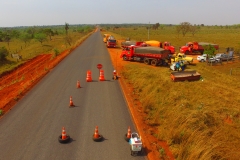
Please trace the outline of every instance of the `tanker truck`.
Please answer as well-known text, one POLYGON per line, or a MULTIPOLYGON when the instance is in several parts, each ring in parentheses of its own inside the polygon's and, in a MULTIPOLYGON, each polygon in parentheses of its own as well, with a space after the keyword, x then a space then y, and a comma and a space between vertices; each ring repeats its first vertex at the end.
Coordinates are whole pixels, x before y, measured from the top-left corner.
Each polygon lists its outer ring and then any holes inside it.
POLYGON ((143 42, 149 46, 153 46, 162 48, 166 50, 168 50, 172 53, 170 54, 175 54, 175 47, 170 44, 172 43, 165 41, 166 42, 162 42, 154 40, 149 40, 151 41, 145 41, 143 42))
POLYGON ((154 66, 167 64, 167 60, 168 61, 170 56, 169 55, 171 54, 169 50, 166 50, 162 48, 147 46, 149 47, 126 46, 128 47, 123 48, 122 52, 120 56, 124 61, 137 61, 142 62, 146 64, 150 64, 154 66))

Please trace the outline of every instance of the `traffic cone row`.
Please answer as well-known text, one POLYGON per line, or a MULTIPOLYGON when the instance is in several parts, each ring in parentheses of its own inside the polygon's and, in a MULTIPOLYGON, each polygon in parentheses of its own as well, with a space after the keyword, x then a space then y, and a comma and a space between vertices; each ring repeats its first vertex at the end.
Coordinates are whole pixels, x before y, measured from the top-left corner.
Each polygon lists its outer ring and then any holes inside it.
MULTIPOLYGON (((70 140, 70 136, 66 134, 65 127, 62 127, 62 133, 59 137, 59 139, 58 139, 60 143, 65 143, 69 141, 70 140)), ((96 126, 95 129, 94 133, 92 137, 94 141, 99 142, 103 140, 103 136, 99 134, 98 130, 98 126, 96 126)), ((129 140, 131 137, 131 131, 129 126, 128 129, 127 134, 125 134, 125 140, 128 141, 129 141, 129 140)))

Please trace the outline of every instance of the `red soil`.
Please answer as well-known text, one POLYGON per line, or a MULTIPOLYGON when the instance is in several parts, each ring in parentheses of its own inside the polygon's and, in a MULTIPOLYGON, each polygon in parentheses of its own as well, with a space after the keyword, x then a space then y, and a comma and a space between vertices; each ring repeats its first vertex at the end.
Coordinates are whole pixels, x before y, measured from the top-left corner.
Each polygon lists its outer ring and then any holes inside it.
POLYGON ((57 57, 53 59, 52 58, 52 54, 43 54, 36 57, 26 62, 18 67, 14 70, 10 72, 3 73, 0 77, 0 95, 1 99, 0 103, 0 107, 4 112, 4 113, 8 112, 19 99, 24 96, 24 94, 34 86, 48 71, 60 62, 63 58, 69 54, 69 50, 66 50, 57 57))

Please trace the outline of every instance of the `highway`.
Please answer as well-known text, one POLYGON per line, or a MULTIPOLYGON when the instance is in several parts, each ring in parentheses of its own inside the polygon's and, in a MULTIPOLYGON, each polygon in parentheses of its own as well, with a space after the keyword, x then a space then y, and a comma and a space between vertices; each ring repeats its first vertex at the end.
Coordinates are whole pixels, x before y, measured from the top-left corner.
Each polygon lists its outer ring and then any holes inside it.
POLYGON ((136 130, 118 81, 112 80, 112 75, 113 67, 106 47, 102 40, 103 39, 99 31, 94 33, 88 38, 59 64, 52 70, 30 91, 14 106, 12 110, 5 115, 0 121, 0 160, 123 160, 136 159, 140 160, 147 159, 145 154, 135 157, 131 156, 129 144, 124 140, 124 136, 127 132, 128 126, 130 126, 132 132, 136 130), (57 141, 62 132, 62 127, 65 127, 66 133, 70 135, 71 139, 70 143, 62 144, 57 141), (97 125, 100 133, 105 139, 101 142, 94 142, 91 138, 97 125), (99 81, 99 71, 96 64, 102 64, 106 81, 99 81), (86 82, 86 71, 91 69, 93 82, 86 82), (69 101, 71 95, 75 107, 69 108, 69 101), (77 80, 79 80, 82 88, 76 89, 77 80))

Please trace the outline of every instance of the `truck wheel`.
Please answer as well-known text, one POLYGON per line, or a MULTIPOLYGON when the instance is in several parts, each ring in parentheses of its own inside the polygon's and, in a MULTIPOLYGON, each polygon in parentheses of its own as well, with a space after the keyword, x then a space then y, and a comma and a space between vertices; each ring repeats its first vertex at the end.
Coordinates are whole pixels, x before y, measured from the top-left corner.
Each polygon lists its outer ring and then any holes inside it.
POLYGON ((204 62, 203 58, 201 61, 202 62, 204 62))
POLYGON ((144 63, 148 65, 150 64, 150 60, 148 59, 144 59, 144 63))
POLYGON ((187 55, 190 53, 188 50, 184 53, 187 55))
POLYGON ((125 56, 123 56, 123 60, 126 61, 127 61, 127 57, 125 56))
POLYGON ((154 58, 151 62, 152 67, 153 66, 157 66, 157 60, 155 59, 154 58))

